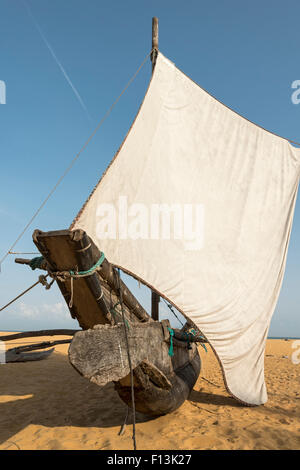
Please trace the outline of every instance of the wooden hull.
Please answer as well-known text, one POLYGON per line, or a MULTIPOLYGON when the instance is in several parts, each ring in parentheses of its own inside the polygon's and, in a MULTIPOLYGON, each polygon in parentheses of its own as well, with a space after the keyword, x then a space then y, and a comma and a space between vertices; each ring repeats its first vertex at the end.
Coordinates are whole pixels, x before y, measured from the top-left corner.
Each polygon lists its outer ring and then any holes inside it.
MULTIPOLYGON (((134 392, 135 396, 136 408, 139 412, 143 413, 149 416, 157 416, 169 413, 180 407, 189 396, 200 373, 201 363, 199 354, 195 353, 190 361, 184 366, 176 370, 169 377, 172 386, 170 390, 165 390, 154 385, 153 382, 147 387, 136 387, 134 392)), ((129 386, 124 386, 120 381, 115 383, 115 387, 121 399, 126 403, 131 405, 131 390, 129 386)))
MULTIPOLYGON (((174 356, 169 356, 170 338, 168 321, 154 322, 125 285, 118 277, 117 272, 108 261, 104 260, 100 269, 86 277, 75 279, 72 283, 70 278, 61 276, 56 277, 58 285, 67 303, 72 317, 77 319, 83 331, 76 333, 70 346, 69 353, 70 362, 80 374, 100 385, 113 381, 118 394, 125 403, 131 406, 131 395, 130 378, 127 361, 128 360, 124 334, 124 326, 120 306, 116 307, 119 301, 119 293, 121 288, 124 312, 128 326, 130 350, 133 360, 135 406, 137 411, 153 416, 165 414, 175 410, 187 399, 200 373, 201 364, 197 346, 193 343, 188 350, 186 342, 174 340, 174 356)), ((86 271, 96 264, 101 255, 97 247, 83 230, 47 232, 36 230, 33 235, 34 242, 43 256, 47 260, 49 271, 53 273, 60 273, 70 271, 86 271)))

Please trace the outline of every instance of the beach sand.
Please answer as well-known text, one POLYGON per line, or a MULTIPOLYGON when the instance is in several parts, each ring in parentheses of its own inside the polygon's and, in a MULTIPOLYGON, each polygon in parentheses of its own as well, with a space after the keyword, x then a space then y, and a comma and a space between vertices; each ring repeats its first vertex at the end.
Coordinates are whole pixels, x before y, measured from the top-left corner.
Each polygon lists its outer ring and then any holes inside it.
MULTIPOLYGON (((175 412, 152 420, 137 413, 136 437, 137 449, 161 450, 224 449, 300 449, 300 364, 295 364, 291 361, 293 340, 268 340, 265 361, 265 374, 269 399, 265 405, 257 407, 244 407, 228 395, 225 389, 219 365, 210 347, 207 354, 200 346, 202 365, 201 374, 188 400, 175 412)), ((111 383, 101 388, 81 377, 69 363, 67 355, 68 345, 59 345, 48 359, 36 362, 0 364, 0 449, 43 450, 77 449, 90 450, 110 450, 133 449, 132 427, 130 419, 123 435, 118 435, 125 418, 127 406, 120 400, 111 383)), ((66 338, 60 336, 18 340, 11 341, 10 348, 24 343, 66 338)))

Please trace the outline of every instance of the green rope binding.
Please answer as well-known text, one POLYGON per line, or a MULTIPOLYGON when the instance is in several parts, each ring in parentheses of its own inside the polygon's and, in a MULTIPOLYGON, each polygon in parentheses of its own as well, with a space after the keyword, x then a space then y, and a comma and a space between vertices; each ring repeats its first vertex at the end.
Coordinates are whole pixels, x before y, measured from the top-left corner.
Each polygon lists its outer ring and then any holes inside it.
POLYGON ((170 333, 170 344, 169 353, 168 351, 169 356, 173 356, 174 355, 173 346, 173 341, 174 331, 170 328, 168 326, 168 329, 170 333))
MULTIPOLYGON (((98 261, 89 269, 85 271, 82 271, 76 272, 72 270, 69 271, 70 275, 73 277, 81 276, 85 276, 92 273, 102 264, 105 258, 105 256, 103 252, 101 252, 101 255, 98 261)), ((38 268, 41 268, 42 264, 45 260, 43 256, 39 257, 36 257, 32 259, 31 258, 30 264, 29 264, 32 270, 34 270, 38 268)))
POLYGON ((81 271, 77 272, 70 270, 69 272, 71 276, 85 276, 91 273, 97 269, 103 262, 105 258, 105 256, 103 252, 101 252, 101 255, 99 259, 95 265, 94 265, 89 269, 85 271, 81 271))

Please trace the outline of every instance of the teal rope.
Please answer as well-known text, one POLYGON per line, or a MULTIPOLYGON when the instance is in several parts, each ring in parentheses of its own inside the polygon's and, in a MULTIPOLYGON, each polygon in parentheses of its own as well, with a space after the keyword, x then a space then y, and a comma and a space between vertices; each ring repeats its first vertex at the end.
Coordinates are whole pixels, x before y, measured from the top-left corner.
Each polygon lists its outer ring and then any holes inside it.
POLYGON ((94 265, 89 269, 85 271, 81 271, 77 272, 70 270, 69 272, 71 276, 83 276, 87 275, 91 273, 99 267, 103 262, 105 258, 105 256, 103 252, 101 252, 101 255, 99 259, 95 265, 94 265))
MULTIPOLYGON (((189 333, 186 332, 184 333, 188 336, 186 337, 189 337, 189 334, 190 334, 199 338, 204 339, 205 339, 204 337, 200 335, 193 329, 191 329, 189 333)), ((205 345, 205 344, 200 342, 200 344, 205 350, 207 354, 207 349, 205 345)), ((189 339, 187 340, 188 342, 189 344, 189 339)))
MULTIPOLYGON (((89 269, 85 271, 81 271, 77 272, 70 270, 69 272, 71 276, 85 276, 91 273, 97 269, 103 262, 105 258, 105 256, 103 252, 101 252, 101 255, 98 261, 89 269)), ((42 256, 40 257, 36 257, 32 259, 31 258, 30 264, 29 264, 32 270, 34 270, 41 267, 41 266, 44 261, 44 257, 42 256)))
POLYGON ((169 356, 173 356, 174 355, 173 346, 173 341, 174 331, 170 328, 168 326, 168 329, 170 333, 170 344, 169 353, 168 351, 169 356))
MULTIPOLYGON (((182 332, 182 339, 188 343, 188 347, 189 349, 191 348, 190 343, 190 337, 193 336, 197 336, 198 338, 205 339, 204 337, 200 335, 193 329, 189 331, 191 332, 182 332)), ((170 333, 170 344, 169 353, 168 351, 169 356, 173 356, 174 355, 173 342, 174 331, 170 328, 168 326, 168 329, 170 333)), ((200 342, 200 344, 205 350, 207 353, 207 349, 205 345, 205 344, 200 342)))
POLYGON ((117 302, 114 306, 110 308, 110 311, 113 315, 116 320, 117 315, 120 315, 118 311, 116 310, 115 309, 120 302, 117 302))

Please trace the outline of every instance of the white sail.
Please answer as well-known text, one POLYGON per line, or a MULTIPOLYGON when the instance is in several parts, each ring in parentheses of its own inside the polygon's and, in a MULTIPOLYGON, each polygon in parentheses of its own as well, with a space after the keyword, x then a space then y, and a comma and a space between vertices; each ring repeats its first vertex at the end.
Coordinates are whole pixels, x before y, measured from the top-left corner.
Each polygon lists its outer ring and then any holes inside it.
POLYGON ((121 148, 71 227, 84 229, 105 254, 110 262, 139 278, 170 301, 196 324, 208 339, 221 363, 227 388, 234 397, 248 404, 263 404, 267 399, 264 377, 264 352, 269 325, 279 294, 284 272, 299 179, 300 165, 300 151, 285 140, 257 126, 233 112, 208 94, 159 53, 153 77, 138 115, 121 148), (165 216, 157 218, 160 209, 165 216), (168 209, 171 222, 168 227, 168 209))

